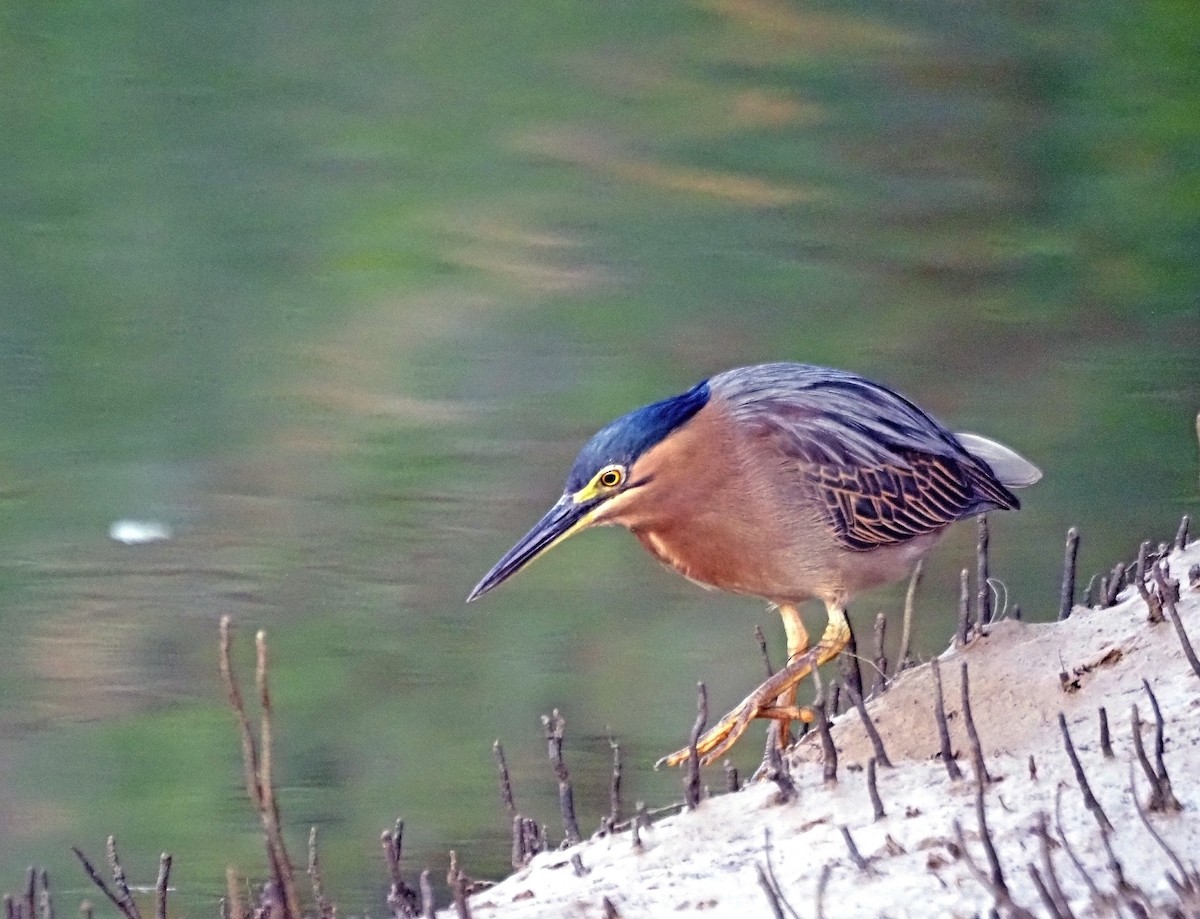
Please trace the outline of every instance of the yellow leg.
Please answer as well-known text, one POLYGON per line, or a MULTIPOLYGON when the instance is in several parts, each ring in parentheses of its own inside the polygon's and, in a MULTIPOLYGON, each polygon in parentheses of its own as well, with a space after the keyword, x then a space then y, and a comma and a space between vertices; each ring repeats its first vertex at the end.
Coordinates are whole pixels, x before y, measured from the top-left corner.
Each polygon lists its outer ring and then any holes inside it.
POLYGON ((790 604, 784 604, 779 607, 779 611, 783 620, 787 640, 788 660, 789 664, 807 650, 809 645, 809 636, 796 607, 790 604))
MULTIPOLYGON (((795 661, 809 649, 809 636, 796 606, 789 604, 781 604, 779 610, 785 630, 789 664, 795 661)), ((784 717, 773 721, 770 728, 770 741, 785 750, 791 743, 791 718, 784 717)), ((795 694, 791 691, 782 693, 777 699, 774 707, 783 710, 793 706, 795 694)))
MULTIPOLYGON (((827 601, 828 624, 817 645, 789 661, 788 665, 766 680, 734 709, 698 740, 697 751, 704 765, 711 764, 727 752, 743 734, 753 719, 762 717, 774 720, 804 720, 809 713, 779 697, 794 692, 796 687, 812 670, 837 656, 849 642, 850 632, 844 608, 839 604, 827 601)), ((690 751, 685 748, 662 758, 656 765, 678 766, 687 761, 690 751)), ((790 614, 784 613, 785 628, 788 632, 790 645, 795 626, 800 619, 793 609, 790 614), (789 625, 789 619, 794 617, 795 622, 789 625)))

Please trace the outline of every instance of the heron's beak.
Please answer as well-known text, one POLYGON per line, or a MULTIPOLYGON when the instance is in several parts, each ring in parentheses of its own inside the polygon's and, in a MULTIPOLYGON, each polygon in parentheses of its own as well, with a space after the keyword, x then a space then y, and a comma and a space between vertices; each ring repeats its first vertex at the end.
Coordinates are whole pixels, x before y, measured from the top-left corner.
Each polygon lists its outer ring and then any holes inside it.
POLYGON ((466 602, 471 602, 501 584, 555 545, 588 526, 593 520, 599 502, 593 501, 578 503, 571 494, 565 494, 558 501, 528 533, 502 557, 469 594, 466 602))

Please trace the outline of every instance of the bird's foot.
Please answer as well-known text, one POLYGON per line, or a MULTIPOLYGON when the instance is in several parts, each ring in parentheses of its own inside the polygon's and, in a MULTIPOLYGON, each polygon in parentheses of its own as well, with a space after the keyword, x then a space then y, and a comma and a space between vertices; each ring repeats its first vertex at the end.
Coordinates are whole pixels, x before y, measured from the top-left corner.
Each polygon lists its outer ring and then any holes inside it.
MULTIPOLYGON (((696 750, 701 765, 710 765, 730 750, 756 717, 784 721, 814 721, 814 714, 810 708, 779 704, 778 698, 795 687, 812 669, 817 659, 817 648, 798 657, 765 681, 697 741, 696 750)), ((660 759, 654 767, 679 766, 687 762, 691 755, 691 747, 686 747, 660 759)))

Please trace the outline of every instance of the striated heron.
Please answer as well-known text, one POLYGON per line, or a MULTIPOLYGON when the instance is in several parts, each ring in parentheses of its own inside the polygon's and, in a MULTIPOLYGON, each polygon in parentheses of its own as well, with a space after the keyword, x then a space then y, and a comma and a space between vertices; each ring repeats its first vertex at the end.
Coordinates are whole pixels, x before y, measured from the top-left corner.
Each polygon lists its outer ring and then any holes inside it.
MULTIPOLYGON (((903 579, 955 521, 996 509, 1018 509, 1019 502, 1009 489, 1035 483, 1041 471, 1010 449, 981 435, 952 433, 910 401, 884 386, 845 371, 795 363, 774 363, 732 369, 700 382, 682 394, 639 408, 604 427, 583 447, 569 473, 564 493, 542 519, 496 563, 469 595, 468 602, 493 589, 559 542, 593 525, 620 525, 630 530, 653 556, 699 585, 764 598, 779 608, 786 632, 789 661, 700 739, 697 751, 708 764, 731 748, 754 718, 811 720, 811 713, 794 705, 794 688, 813 668, 834 658, 849 642, 846 602, 860 591, 903 579), (824 601, 829 623, 812 649, 796 605, 813 597, 824 601)), ((680 765, 689 754, 682 749, 661 761, 680 765)))

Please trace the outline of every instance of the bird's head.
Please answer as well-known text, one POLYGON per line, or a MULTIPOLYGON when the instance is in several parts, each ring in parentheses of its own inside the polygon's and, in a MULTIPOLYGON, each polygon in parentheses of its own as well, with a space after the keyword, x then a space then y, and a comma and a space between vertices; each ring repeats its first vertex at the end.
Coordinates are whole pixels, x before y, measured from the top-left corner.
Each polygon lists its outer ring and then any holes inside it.
POLYGON ((503 556, 470 593, 468 603, 498 586, 554 546, 576 533, 598 524, 621 523, 625 514, 636 507, 640 491, 650 484, 652 477, 643 470, 639 473, 639 461, 649 449, 664 440, 699 411, 709 401, 708 381, 703 381, 683 394, 642 407, 614 421, 595 434, 579 453, 568 475, 564 493, 536 525, 503 556))

